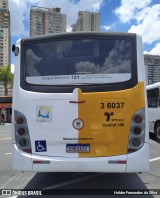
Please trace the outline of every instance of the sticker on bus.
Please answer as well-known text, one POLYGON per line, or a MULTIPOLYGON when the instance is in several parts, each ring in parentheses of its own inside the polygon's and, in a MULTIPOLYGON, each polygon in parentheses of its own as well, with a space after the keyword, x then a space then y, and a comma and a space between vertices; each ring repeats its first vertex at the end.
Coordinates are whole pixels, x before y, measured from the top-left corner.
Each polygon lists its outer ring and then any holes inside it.
POLYGON ((77 118, 72 122, 74 123, 72 123, 74 128, 77 130, 79 130, 83 128, 84 124, 83 120, 79 118, 77 118))
POLYGON ((39 122, 46 122, 47 123, 52 122, 52 110, 51 106, 37 106, 36 111, 36 120, 39 122))
POLYGON ((40 141, 35 141, 35 151, 38 152, 46 152, 47 150, 46 140, 38 140, 40 141))

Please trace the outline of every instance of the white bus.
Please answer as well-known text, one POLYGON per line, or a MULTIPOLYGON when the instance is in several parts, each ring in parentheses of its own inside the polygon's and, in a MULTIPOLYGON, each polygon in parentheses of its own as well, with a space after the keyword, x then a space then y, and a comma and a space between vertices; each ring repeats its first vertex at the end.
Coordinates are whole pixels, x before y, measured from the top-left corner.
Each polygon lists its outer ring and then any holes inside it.
POLYGON ((149 170, 149 134, 147 126, 146 92, 144 84, 144 61, 141 37, 135 34, 123 33, 112 33, 85 32, 81 33, 64 33, 37 37, 18 40, 12 49, 16 57, 14 84, 13 109, 13 169, 21 171, 51 172, 140 172, 149 170))
POLYGON ((156 141, 159 143, 160 143, 160 82, 159 82, 147 86, 147 91, 148 107, 148 113, 149 127, 149 131, 153 133, 154 133, 156 141))

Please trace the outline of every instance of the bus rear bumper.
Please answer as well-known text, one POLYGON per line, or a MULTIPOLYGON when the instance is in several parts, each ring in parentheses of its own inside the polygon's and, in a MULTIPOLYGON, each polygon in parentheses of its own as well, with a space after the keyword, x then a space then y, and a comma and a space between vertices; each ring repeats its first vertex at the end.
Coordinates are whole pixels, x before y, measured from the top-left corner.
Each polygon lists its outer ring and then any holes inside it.
POLYGON ((149 145, 145 144, 140 150, 134 153, 125 155, 107 157, 85 158, 76 158, 54 157, 42 156, 36 155, 26 154, 19 150, 15 144, 13 144, 13 168, 14 170, 23 171, 46 172, 117 172, 121 173, 130 172, 141 172, 148 171, 149 169, 149 145))
POLYGON ((136 152, 130 153, 132 154, 127 154, 127 167, 126 172, 148 172, 150 168, 150 164, 149 161, 150 157, 149 148, 149 143, 145 143, 143 147, 139 150, 136 152))

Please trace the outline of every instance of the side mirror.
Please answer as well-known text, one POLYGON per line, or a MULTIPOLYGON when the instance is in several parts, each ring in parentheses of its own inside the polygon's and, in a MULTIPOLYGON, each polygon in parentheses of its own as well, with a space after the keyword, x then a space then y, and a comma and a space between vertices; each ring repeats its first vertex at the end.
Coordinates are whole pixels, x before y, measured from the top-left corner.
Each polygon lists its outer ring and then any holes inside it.
POLYGON ((12 51, 16 57, 19 53, 19 47, 17 47, 17 46, 13 44, 12 47, 12 51))

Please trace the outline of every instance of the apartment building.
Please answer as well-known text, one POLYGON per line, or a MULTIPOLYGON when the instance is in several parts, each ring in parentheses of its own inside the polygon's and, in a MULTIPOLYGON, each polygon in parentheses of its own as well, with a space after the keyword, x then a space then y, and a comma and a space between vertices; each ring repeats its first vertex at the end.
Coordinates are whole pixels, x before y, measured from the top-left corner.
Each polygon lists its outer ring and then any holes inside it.
POLYGON ((8 0, 0 0, 0 66, 5 66, 9 64, 10 64, 10 43, 11 45, 10 38, 10 15, 8 3, 8 0))
POLYGON ((144 54, 145 71, 146 77, 146 85, 152 84, 158 82, 160 82, 160 56, 156 55, 154 55, 144 54))
POLYGON ((61 9, 59 8, 50 8, 36 7, 32 7, 30 11, 30 37, 35 36, 49 34, 62 32, 66 32, 66 15, 61 13, 61 9))
POLYGON ((95 12, 81 11, 79 11, 78 14, 78 18, 76 22, 76 23, 71 26, 72 28, 72 32, 77 31, 100 31, 100 14, 95 12))

